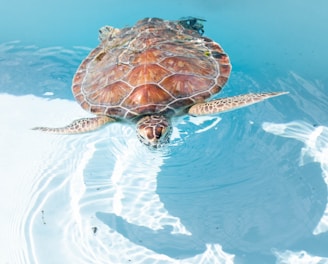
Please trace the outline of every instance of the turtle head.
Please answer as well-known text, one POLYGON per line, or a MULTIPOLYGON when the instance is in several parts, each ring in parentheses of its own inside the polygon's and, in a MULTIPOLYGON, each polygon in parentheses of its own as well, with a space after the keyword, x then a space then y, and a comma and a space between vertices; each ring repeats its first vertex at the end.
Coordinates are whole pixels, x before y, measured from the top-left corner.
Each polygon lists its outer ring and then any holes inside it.
POLYGON ((159 115, 148 115, 150 116, 145 116, 140 119, 137 123, 137 135, 140 141, 146 145, 156 148, 161 146, 161 145, 169 142, 169 138, 172 130, 171 125, 168 119, 163 116, 159 115))

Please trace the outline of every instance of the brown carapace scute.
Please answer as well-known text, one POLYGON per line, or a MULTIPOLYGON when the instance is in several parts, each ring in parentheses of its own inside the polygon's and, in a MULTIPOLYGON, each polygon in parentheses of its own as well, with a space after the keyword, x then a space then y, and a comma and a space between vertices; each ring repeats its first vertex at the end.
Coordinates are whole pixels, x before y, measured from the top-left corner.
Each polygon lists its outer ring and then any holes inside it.
POLYGON ((147 145, 157 147, 168 141, 171 133, 170 117, 177 115, 189 114, 194 116, 220 113, 253 104, 286 92, 276 92, 248 94, 208 101, 210 97, 220 92, 222 88, 226 83, 231 73, 231 64, 228 56, 217 42, 203 35, 204 31, 202 23, 204 20, 190 17, 185 19, 170 21, 157 18, 146 18, 137 22, 134 26, 119 29, 109 26, 102 27, 99 31, 100 44, 85 58, 77 70, 72 83, 72 90, 76 100, 85 110, 96 115, 95 117, 79 119, 64 127, 56 128, 38 127, 34 129, 57 134, 73 134, 87 132, 98 129, 107 123, 124 120, 129 120, 137 123, 137 133, 140 141, 147 145))

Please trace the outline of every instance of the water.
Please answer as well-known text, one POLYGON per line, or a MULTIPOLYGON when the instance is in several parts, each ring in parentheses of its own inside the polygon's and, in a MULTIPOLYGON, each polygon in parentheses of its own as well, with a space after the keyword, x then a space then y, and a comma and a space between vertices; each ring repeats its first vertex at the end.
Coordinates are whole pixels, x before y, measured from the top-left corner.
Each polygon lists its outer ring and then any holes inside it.
POLYGON ((3 4, 0 15, 0 77, 1 138, 0 136, 1 202, 3 235, 0 241, 0 263, 328 263, 328 207, 327 202, 328 166, 327 65, 328 23, 325 12, 326 2, 276 1, 264 4, 254 0, 244 4, 231 1, 175 1, 162 3, 151 1, 98 1, 82 4, 76 1, 46 3, 35 0, 28 4, 18 0, 3 4), (74 136, 54 136, 30 131, 31 127, 43 125, 58 126, 88 115, 76 104, 70 91, 71 79, 80 62, 97 43, 97 29, 106 24, 122 27, 144 17, 153 16, 174 19, 189 15, 206 18, 205 34, 221 43, 232 59, 233 70, 230 80, 220 95, 227 96, 253 91, 290 91, 287 95, 218 116, 199 118, 183 117, 172 121, 175 127, 171 144, 160 151, 150 151, 138 142, 132 125, 114 124, 93 133, 74 136))

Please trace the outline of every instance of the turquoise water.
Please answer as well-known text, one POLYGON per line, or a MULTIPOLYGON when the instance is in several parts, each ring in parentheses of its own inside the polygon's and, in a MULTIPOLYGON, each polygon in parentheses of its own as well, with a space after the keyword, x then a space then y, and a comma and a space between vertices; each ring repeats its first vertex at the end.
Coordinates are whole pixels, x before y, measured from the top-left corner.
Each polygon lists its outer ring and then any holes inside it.
POLYGON ((297 263, 328 263, 328 208, 327 197, 328 175, 328 97, 327 93, 328 27, 326 12, 328 5, 325 1, 277 1, 266 3, 256 0, 241 4, 236 1, 118 1, 95 1, 83 4, 77 1, 64 2, 24 1, 16 0, 0 5, 0 118, 2 130, 0 139, 1 203, 3 235, 0 241, 0 263, 297 263), (88 115, 75 103, 70 90, 71 80, 80 62, 98 43, 98 28, 107 24, 119 27, 133 24, 139 19, 153 16, 169 19, 191 16, 206 18, 205 35, 218 41, 230 56, 234 68, 231 77, 220 95, 228 96, 249 92, 274 91, 290 91, 287 95, 245 108, 215 116, 198 118, 184 117, 173 120, 174 128, 171 144, 159 151, 151 151, 138 143, 133 125, 115 124, 93 133, 74 136, 54 136, 31 131, 31 127, 43 125, 58 126, 88 115))

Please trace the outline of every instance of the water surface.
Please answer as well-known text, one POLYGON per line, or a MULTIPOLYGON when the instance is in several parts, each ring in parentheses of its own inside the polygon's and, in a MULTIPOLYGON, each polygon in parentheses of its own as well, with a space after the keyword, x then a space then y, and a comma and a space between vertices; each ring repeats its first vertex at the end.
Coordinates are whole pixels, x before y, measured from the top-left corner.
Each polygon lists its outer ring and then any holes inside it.
POLYGON ((328 177, 328 119, 326 62, 328 54, 324 52, 328 34, 323 8, 325 2, 318 0, 316 4, 278 1, 267 5, 254 1, 242 5, 229 1, 178 1, 173 3, 127 2, 122 6, 110 1, 98 1, 83 5, 72 2, 63 8, 63 3, 44 4, 39 2, 16 9, 17 1, 5 5, 1 12, 0 30, 7 33, 0 36, 0 101, 2 130, 0 139, 2 184, 1 195, 2 225, 4 229, 0 258, 3 263, 299 263, 328 263, 328 221, 327 193, 328 177), (169 19, 175 19, 189 15, 206 18, 205 34, 221 43, 231 57, 233 70, 230 80, 220 95, 228 96, 249 92, 272 91, 289 91, 289 94, 246 108, 216 116, 200 118, 184 117, 172 120, 175 128, 171 144, 159 151, 151 151, 138 143, 133 125, 113 124, 93 133, 74 136, 54 136, 31 131, 31 127, 43 125, 58 126, 88 115, 76 104, 70 91, 71 79, 80 62, 97 43, 97 29, 105 23, 121 27, 147 16, 157 16, 169 19), (24 24, 11 20, 15 16, 25 17, 24 24))

